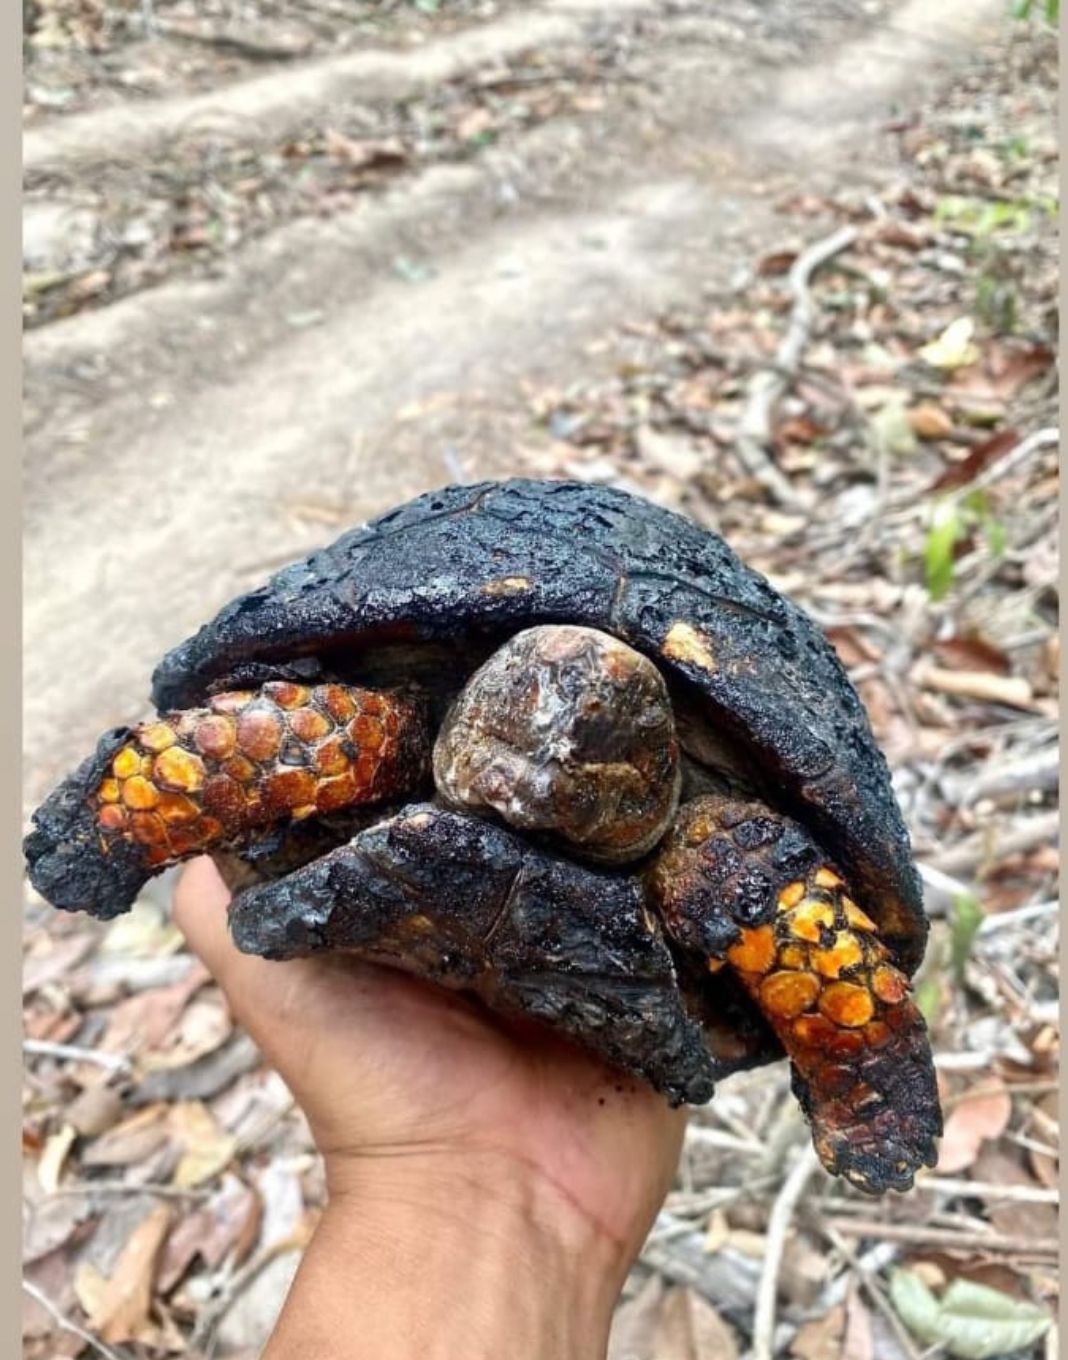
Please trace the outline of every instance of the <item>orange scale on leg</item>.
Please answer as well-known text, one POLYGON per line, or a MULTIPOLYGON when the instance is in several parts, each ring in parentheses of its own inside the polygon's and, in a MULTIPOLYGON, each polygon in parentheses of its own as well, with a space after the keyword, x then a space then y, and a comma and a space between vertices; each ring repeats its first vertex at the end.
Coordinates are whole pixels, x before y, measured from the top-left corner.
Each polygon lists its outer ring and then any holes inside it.
POLYGON ((130 822, 132 836, 140 844, 149 846, 168 845, 168 839, 167 830, 161 818, 151 812, 136 812, 131 815, 130 822))
POLYGON ((290 710, 303 706, 309 702, 310 692, 305 686, 286 681, 273 681, 264 685, 262 694, 283 709, 290 710))
POLYGON ((224 761, 234 753, 236 742, 236 729, 234 719, 225 715, 214 715, 206 718, 198 724, 194 739, 196 747, 202 754, 215 760, 224 761))
POLYGON ((727 958, 731 965, 740 971, 762 975, 767 972, 774 966, 777 950, 773 926, 771 924, 743 930, 739 941, 728 949, 727 958))
POLYGON ((368 751, 375 753, 381 749, 385 740, 385 734, 382 723, 376 718, 370 715, 362 714, 352 720, 349 726, 349 731, 353 741, 361 751, 368 751))
POLYGON ((333 730, 333 724, 328 717, 316 708, 311 706, 301 708, 291 713, 288 718, 288 725, 293 734, 303 743, 319 742, 333 730))
POLYGON ((351 759, 342 738, 336 737, 323 742, 316 750, 314 760, 316 770, 323 775, 342 775, 350 769, 351 759))
POLYGON ((281 745, 283 732, 280 717, 275 709, 265 706, 251 706, 243 711, 237 719, 237 744, 245 755, 256 761, 268 761, 276 756, 281 745))
POLYGON ((349 772, 339 777, 325 780, 320 783, 316 792, 316 806, 320 812, 330 812, 349 805, 356 801, 358 792, 356 781, 353 773, 349 772))
POLYGON ((878 999, 888 1005, 896 1005, 905 999, 909 990, 907 979, 900 971, 889 965, 882 965, 876 969, 872 977, 872 990, 878 999))
POLYGON ((213 712, 221 714, 236 714, 245 708, 255 697, 251 691, 230 691, 212 696, 209 701, 209 706, 213 712))
POLYGON ((852 1028, 863 1026, 873 1017, 874 1005, 871 995, 864 987, 849 982, 834 982, 824 989, 819 1000, 819 1010, 829 1019, 836 1024, 852 1028))
POLYGON ((114 804, 107 804, 98 811, 97 818, 97 825, 108 832, 117 832, 125 830, 127 825, 127 813, 121 806, 114 804))
POLYGON ((321 704, 334 720, 339 723, 346 722, 353 717, 358 709, 352 695, 343 687, 335 684, 317 687, 313 694, 313 702, 321 704))

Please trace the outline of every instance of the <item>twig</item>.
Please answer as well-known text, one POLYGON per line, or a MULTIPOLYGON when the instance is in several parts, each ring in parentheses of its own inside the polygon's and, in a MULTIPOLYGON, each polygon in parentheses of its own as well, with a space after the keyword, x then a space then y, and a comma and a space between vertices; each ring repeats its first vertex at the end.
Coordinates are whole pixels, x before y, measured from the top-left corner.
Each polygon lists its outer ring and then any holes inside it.
POLYGON ((1057 1257, 1059 1253, 1059 1242, 1053 1238, 1031 1238, 994 1233, 964 1232, 913 1225, 895 1224, 877 1220, 836 1219, 827 1219, 827 1226, 847 1237, 864 1238, 906 1242, 915 1245, 941 1246, 976 1251, 984 1251, 1057 1257))
POLYGON ((49 1315, 60 1329, 75 1336, 106 1360, 128 1360, 127 1355, 112 1348, 64 1314, 40 1288, 24 1278, 21 1286, 49 1315))
POLYGON ((67 1061, 86 1062, 94 1064, 114 1073, 123 1073, 131 1071, 131 1064, 128 1058, 118 1055, 110 1054, 74 1045, 30 1038, 23 1038, 23 1053, 35 1056, 45 1056, 67 1061))
POLYGON ((981 936, 987 936, 1003 929, 1017 926, 1027 921, 1046 916, 1056 916, 1059 912, 1061 903, 1056 899, 1036 903, 1013 910, 986 916, 979 925, 977 933, 981 936))
POLYGON ((1059 837, 1060 816, 1057 810, 1027 818, 1011 831, 999 834, 994 826, 985 828, 927 861, 943 872, 951 874, 967 873, 987 864, 996 857, 1003 859, 1015 854, 1025 852, 1044 842, 1056 843, 1059 837))
POLYGON ((1034 1203, 1058 1204, 1060 1193, 1056 1190, 1033 1186, 1020 1186, 932 1176, 921 1176, 915 1181, 914 1190, 964 1197, 1034 1203))
POLYGON ((216 1328, 237 1298, 267 1266, 279 1257, 290 1252, 303 1249, 307 1244, 309 1234, 303 1224, 292 1234, 264 1247, 245 1265, 234 1273, 219 1297, 209 1302, 203 1307, 190 1339, 191 1350, 204 1349, 216 1328))
POLYGON ((920 1360, 920 1356, 913 1344, 911 1336, 887 1299, 874 1274, 831 1225, 820 1219, 818 1215, 813 1217, 817 1228, 844 1258, 859 1279, 870 1299, 887 1321, 909 1360, 920 1360))
POLYGON ((1059 752, 1055 745, 1029 752, 1026 756, 1008 761, 989 763, 987 767, 979 771, 970 771, 942 778, 942 790, 947 800, 958 806, 968 806, 982 799, 1005 794, 1025 794, 1033 791, 1052 792, 1057 789, 1059 781, 1059 752))
POLYGON ((87 1181, 73 1182, 58 1186, 50 1192, 50 1198, 61 1196, 125 1195, 134 1196, 142 1195, 181 1200, 204 1200, 211 1197, 212 1191, 199 1188, 182 1188, 154 1182, 139 1184, 107 1180, 97 1182, 87 1181))
POLYGON ((752 1353, 753 1360, 772 1360, 774 1350, 775 1306, 785 1239, 802 1192, 819 1165, 815 1152, 810 1144, 806 1144, 782 1186, 769 1216, 763 1269, 758 1288, 754 1319, 752 1353))
POLYGON ((797 376, 803 351, 808 340, 815 317, 815 310, 808 285, 813 274, 835 255, 852 245, 858 234, 854 227, 844 227, 805 250, 795 261, 789 273, 788 283, 794 298, 794 304, 787 330, 777 350, 773 365, 756 373, 750 381, 747 399, 736 433, 735 452, 746 471, 763 485, 777 502, 790 509, 803 512, 806 508, 788 480, 771 458, 772 422, 775 407, 797 376))

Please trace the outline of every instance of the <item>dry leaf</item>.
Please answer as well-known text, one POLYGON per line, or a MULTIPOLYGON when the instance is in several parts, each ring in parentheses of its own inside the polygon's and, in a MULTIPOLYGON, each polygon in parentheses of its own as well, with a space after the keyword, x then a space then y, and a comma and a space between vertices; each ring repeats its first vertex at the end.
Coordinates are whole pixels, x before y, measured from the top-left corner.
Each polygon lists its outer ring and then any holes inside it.
POLYGON ((121 1116, 123 1108, 122 1099, 118 1092, 102 1083, 84 1089, 65 1111, 67 1120, 81 1137, 96 1137, 113 1127, 121 1116))
POLYGON ((147 1070, 182 1068, 216 1050, 230 1037, 233 1027, 229 1009, 221 993, 213 988, 210 994, 199 997, 186 1007, 171 1032, 156 1050, 145 1054, 142 1065, 147 1070))
POLYGON ((917 353, 931 367, 948 370, 960 369, 976 363, 981 355, 973 340, 975 324, 971 317, 961 317, 951 322, 936 339, 921 347, 917 353))
POLYGON ((373 140, 354 140, 332 129, 327 129, 324 135, 324 145, 328 154, 358 169, 389 168, 405 165, 409 158, 407 149, 399 138, 388 138, 373 140))
POLYGON ((936 641, 933 645, 933 650, 939 661, 949 668, 963 671, 974 670, 983 670, 1002 675, 1008 674, 1010 667, 1009 658, 999 648, 977 636, 956 636, 936 641))
POLYGON ((957 489, 969 484, 984 470, 1015 447, 1020 438, 1018 432, 1010 429, 1000 431, 972 448, 963 460, 949 465, 928 487, 928 494, 957 489))
POLYGON ((80 1299, 89 1314, 89 1327, 106 1342, 117 1344, 142 1338, 148 1325, 156 1260, 170 1223, 171 1211, 167 1205, 158 1205, 137 1227, 122 1251, 110 1276, 106 1279, 86 1262, 79 1270, 76 1283, 80 1299))
POLYGON ((637 1294, 616 1308, 612 1321, 606 1360, 655 1360, 656 1331, 665 1290, 664 1282, 658 1274, 652 1274, 637 1294))
POLYGON ((57 1190, 67 1156, 77 1135, 75 1128, 69 1124, 65 1124, 61 1129, 48 1138, 38 1164, 38 1180, 43 1190, 48 1194, 54 1194, 57 1190))
POLYGON ((662 1303, 655 1333, 654 1348, 655 1360, 737 1360, 738 1351, 733 1332, 712 1306, 692 1289, 674 1288, 669 1290, 662 1303))
POLYGON ((831 1308, 823 1317, 805 1322, 798 1330, 790 1346, 790 1355, 799 1360, 828 1360, 841 1355, 846 1319, 845 1305, 839 1304, 831 1308))
POLYGON ((951 1174, 968 1168, 975 1162, 984 1141, 999 1138, 1008 1125, 1012 1112, 1012 1100, 1005 1087, 999 1084, 967 1093, 948 1115, 939 1154, 938 1171, 943 1174, 951 1174))
POLYGON ((209 1110, 199 1101, 179 1103, 172 1108, 169 1123, 170 1129, 184 1148, 173 1176, 174 1185, 183 1188, 192 1188, 210 1179, 223 1169, 231 1159, 236 1147, 236 1139, 221 1130, 209 1110))
POLYGON ((169 1293, 186 1272, 198 1255, 210 1268, 217 1268, 231 1251, 237 1264, 245 1259, 252 1247, 262 1216, 262 1208, 257 1192, 232 1175, 228 1175, 219 1191, 206 1203, 184 1216, 169 1234, 160 1262, 158 1288, 163 1293, 169 1293))
POLYGON ((921 439, 930 441, 948 438, 952 434, 954 427, 951 417, 940 407, 932 403, 923 403, 907 411, 907 418, 914 433, 921 439))
POLYGON ((138 1163, 159 1149, 169 1138, 167 1126, 169 1107, 161 1102, 139 1111, 98 1138, 81 1151, 81 1161, 85 1167, 106 1166, 126 1166, 138 1163))

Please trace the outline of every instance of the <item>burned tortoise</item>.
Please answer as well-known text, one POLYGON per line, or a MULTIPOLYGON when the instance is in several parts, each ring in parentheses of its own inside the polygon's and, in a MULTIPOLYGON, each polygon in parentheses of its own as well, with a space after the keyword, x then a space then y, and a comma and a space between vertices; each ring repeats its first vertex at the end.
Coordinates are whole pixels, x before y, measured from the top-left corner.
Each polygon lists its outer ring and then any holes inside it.
POLYGON ((212 851, 235 891, 229 925, 240 950, 278 959, 341 948, 480 995, 492 1008, 545 1021, 678 1102, 707 1102, 720 1076, 786 1056, 823 1165, 868 1191, 907 1187, 919 1165, 932 1165, 942 1121, 924 1023, 908 992, 927 934, 921 891, 885 762, 840 662, 813 623, 711 533, 632 494, 570 483, 518 480, 444 489, 391 511, 245 594, 162 660, 153 681, 157 720, 105 733, 95 752, 39 808, 25 846, 31 881, 55 906, 109 917, 128 908, 149 876, 190 855, 212 851))

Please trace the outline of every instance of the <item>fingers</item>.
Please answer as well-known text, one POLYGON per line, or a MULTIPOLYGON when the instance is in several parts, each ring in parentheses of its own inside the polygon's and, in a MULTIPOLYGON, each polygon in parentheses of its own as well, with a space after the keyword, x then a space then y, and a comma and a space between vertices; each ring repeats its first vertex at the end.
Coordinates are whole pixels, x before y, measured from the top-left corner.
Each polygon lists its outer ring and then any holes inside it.
POLYGON ((223 989, 232 1010, 262 1046, 274 1037, 272 1020, 279 1014, 281 1000, 289 993, 292 980, 289 974, 300 968, 300 963, 281 965, 241 953, 232 942, 226 913, 231 897, 212 859, 205 856, 191 861, 182 871, 175 889, 173 911, 174 919, 193 952, 205 965, 223 989))

